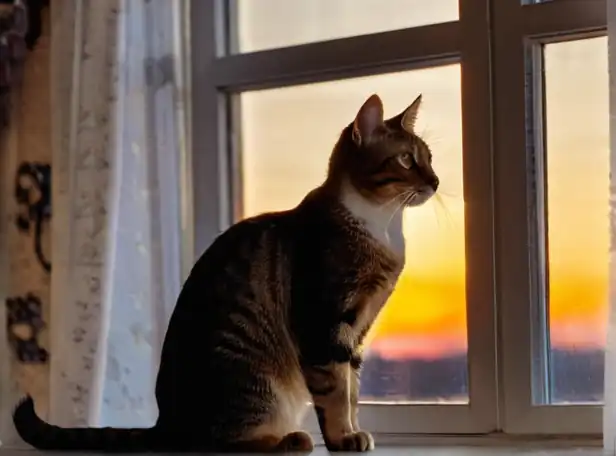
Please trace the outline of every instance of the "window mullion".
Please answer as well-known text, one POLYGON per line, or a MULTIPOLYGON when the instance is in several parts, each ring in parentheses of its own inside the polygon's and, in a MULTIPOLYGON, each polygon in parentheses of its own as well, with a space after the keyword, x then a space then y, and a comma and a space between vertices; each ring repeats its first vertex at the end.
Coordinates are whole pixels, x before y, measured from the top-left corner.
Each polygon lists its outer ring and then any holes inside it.
POLYGON ((229 225, 231 218, 228 171, 227 132, 227 106, 226 99, 212 82, 212 72, 215 66, 216 58, 221 54, 224 43, 220 17, 222 1, 190 1, 190 44, 191 62, 190 75, 191 95, 190 142, 191 146, 190 163, 192 174, 193 196, 190 218, 194 227, 193 240, 195 259, 199 257, 221 231, 229 225))
POLYGON ((519 0, 492 1, 493 11, 492 45, 494 89, 495 194, 496 230, 496 258, 500 353, 501 361, 500 375, 501 397, 501 418, 504 430, 508 432, 522 419, 532 401, 531 386, 531 332, 530 328, 532 297, 530 286, 530 267, 528 249, 530 242, 528 197, 529 193, 528 176, 529 163, 526 146, 525 101, 525 55, 522 31, 522 7, 519 0))
POLYGON ((467 319, 469 374, 469 393, 471 405, 484 432, 498 429, 497 408, 498 404, 496 366, 497 352, 496 333, 494 257, 494 202, 492 120, 492 86, 490 52, 490 31, 491 21, 488 1, 460 0, 462 83, 462 118, 464 161, 463 165, 466 231, 467 293, 467 319))

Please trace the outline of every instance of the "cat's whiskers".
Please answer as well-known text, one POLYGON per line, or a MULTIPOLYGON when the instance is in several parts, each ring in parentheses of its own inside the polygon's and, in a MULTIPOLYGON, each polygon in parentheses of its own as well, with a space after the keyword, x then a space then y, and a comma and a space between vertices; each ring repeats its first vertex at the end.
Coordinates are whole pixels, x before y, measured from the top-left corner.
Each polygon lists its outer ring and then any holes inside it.
POLYGON ((436 193, 440 196, 439 197, 458 198, 461 196, 455 193, 446 191, 439 188, 438 192, 436 193))
POLYGON ((439 217, 436 210, 436 204, 445 214, 445 218, 449 228, 455 227, 455 222, 451 213, 444 202, 441 194, 438 192, 434 196, 435 204, 433 207, 438 221, 439 217))
POLYGON ((383 238, 387 241, 387 245, 392 246, 396 245, 397 252, 399 253, 404 251, 404 237, 402 233, 402 222, 400 219, 400 225, 394 234, 398 236, 396 241, 391 239, 390 230, 390 226, 393 220, 397 215, 401 216, 402 208, 418 194, 413 191, 408 191, 399 195, 395 198, 403 198, 402 200, 391 214, 387 222, 382 229, 383 230, 382 234, 383 238))
POLYGON ((436 204, 432 203, 434 204, 430 204, 431 208, 437 224, 437 226, 439 229, 441 228, 440 221, 437 209, 436 208, 436 204))
MULTIPOLYGON (((400 198, 404 199, 413 194, 415 192, 412 190, 408 190, 404 192, 395 196, 385 203, 378 207, 383 211, 386 210, 390 205, 397 202, 400 198)), ((400 204, 394 212, 394 214, 401 208, 400 204)))
POLYGON ((416 192, 412 191, 408 191, 400 195, 405 197, 402 201, 393 212, 384 228, 386 236, 388 236, 388 230, 393 219, 404 206, 416 196, 416 192))

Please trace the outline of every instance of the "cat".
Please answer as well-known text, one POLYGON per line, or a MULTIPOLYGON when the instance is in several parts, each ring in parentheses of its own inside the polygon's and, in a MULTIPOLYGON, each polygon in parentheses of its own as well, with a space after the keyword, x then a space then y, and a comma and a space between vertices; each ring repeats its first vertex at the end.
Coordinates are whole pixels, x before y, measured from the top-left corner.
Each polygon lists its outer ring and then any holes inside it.
POLYGON ((39 449, 121 452, 142 451, 190 451, 245 452, 312 451, 315 445, 310 435, 299 428, 312 401, 326 446, 331 451, 369 451, 375 447, 371 434, 360 428, 357 415, 363 339, 394 288, 403 267, 405 251, 402 230, 402 208, 424 204, 440 186, 428 145, 414 132, 422 95, 396 117, 384 121, 382 100, 375 93, 364 102, 353 121, 342 132, 330 158, 326 179, 293 209, 263 214, 238 222, 219 235, 194 266, 181 291, 164 340, 156 386, 159 419, 151 429, 82 428, 66 429, 49 424, 37 417, 31 396, 25 396, 14 411, 13 421, 22 440, 39 449))

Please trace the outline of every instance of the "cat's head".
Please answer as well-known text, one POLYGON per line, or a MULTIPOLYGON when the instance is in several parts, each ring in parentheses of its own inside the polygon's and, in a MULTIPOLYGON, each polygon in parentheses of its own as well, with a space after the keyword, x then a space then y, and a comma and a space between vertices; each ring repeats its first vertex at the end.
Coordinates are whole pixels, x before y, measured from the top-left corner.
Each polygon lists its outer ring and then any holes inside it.
POLYGON ((432 166, 432 155, 428 146, 415 132, 415 124, 422 99, 420 94, 402 113, 385 120, 382 100, 376 94, 369 97, 360 108, 353 122, 345 128, 331 157, 328 180, 333 181, 348 181, 358 193, 368 200, 380 205, 391 203, 397 205, 416 206, 425 203, 436 191, 440 182, 432 166))

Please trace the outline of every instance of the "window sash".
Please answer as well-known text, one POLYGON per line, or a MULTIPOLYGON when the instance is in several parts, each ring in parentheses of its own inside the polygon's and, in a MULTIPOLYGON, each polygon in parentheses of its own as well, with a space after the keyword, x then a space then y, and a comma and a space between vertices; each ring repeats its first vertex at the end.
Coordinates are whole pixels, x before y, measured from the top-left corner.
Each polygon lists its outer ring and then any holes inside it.
MULTIPOLYGON (((470 405, 362 405, 361 416, 363 425, 377 433, 486 433, 498 430, 514 433, 600 433, 600 406, 531 406, 531 290, 528 278, 532 267, 526 247, 530 233, 529 217, 527 160, 513 160, 525 147, 524 44, 530 37, 545 39, 574 34, 605 34, 606 25, 606 0, 559 0, 522 7, 520 0, 460 0, 460 21, 456 21, 244 54, 230 54, 225 51, 234 45, 232 36, 226 37, 225 25, 234 30, 224 0, 200 1, 190 1, 189 23, 191 58, 192 113, 190 123, 192 203, 189 216, 194 230, 190 240, 196 258, 236 218, 241 208, 238 152, 238 108, 233 94, 237 92, 414 69, 461 60, 462 85, 463 169, 466 229, 468 366, 470 405), (404 47, 398 43, 415 43, 404 47)), ((317 427, 312 418, 310 428, 317 427)))
POLYGON ((493 39, 494 125, 494 179, 497 184, 495 190, 497 295, 500 329, 500 376, 502 413, 501 424, 505 432, 515 434, 601 434, 601 405, 533 405, 534 400, 540 400, 544 382, 540 375, 546 372, 547 360, 542 357, 539 348, 545 341, 542 308, 545 294, 540 279, 543 268, 538 249, 528 249, 541 241, 534 211, 542 216, 542 207, 531 193, 532 184, 537 183, 540 193, 544 188, 542 164, 543 152, 541 61, 536 45, 550 41, 604 35, 606 31, 606 2, 602 0, 558 0, 538 4, 521 6, 519 0, 500 0, 492 2, 494 27, 493 39), (535 68, 531 80, 527 80, 527 66, 532 63, 535 68), (527 134, 529 129, 539 135, 531 139, 527 134), (527 88, 534 92, 534 100, 527 96, 527 88))

